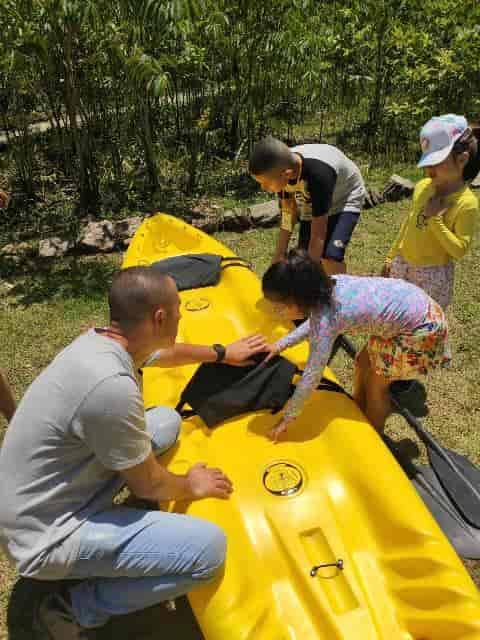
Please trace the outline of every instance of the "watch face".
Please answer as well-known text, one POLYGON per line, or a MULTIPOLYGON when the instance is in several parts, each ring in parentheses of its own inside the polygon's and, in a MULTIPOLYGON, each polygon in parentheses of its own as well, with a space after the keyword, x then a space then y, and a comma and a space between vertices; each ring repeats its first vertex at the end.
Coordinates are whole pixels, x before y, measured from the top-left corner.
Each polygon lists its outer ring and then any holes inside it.
POLYGON ((298 466, 288 462, 278 462, 271 465, 264 471, 263 478, 263 483, 265 487, 271 494, 279 496, 288 496, 293 495, 299 492, 303 486, 304 482, 304 474, 298 466))

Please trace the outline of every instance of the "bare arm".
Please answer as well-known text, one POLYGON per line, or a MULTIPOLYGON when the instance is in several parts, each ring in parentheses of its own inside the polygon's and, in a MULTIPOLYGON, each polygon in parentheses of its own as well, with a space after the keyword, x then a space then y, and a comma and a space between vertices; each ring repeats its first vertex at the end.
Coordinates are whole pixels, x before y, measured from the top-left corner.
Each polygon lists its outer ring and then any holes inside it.
POLYGON ((310 319, 308 319, 287 335, 282 338, 276 342, 273 346, 275 353, 280 353, 284 350, 288 348, 292 347, 301 342, 309 338, 310 332, 310 319))
POLYGON ((203 362, 214 362, 217 358, 217 353, 211 346, 201 345, 195 345, 184 343, 177 343, 172 347, 160 350, 151 356, 145 366, 153 365, 159 367, 172 367, 203 362))
POLYGON ((324 250, 325 241, 327 230, 328 219, 326 215, 315 217, 312 218, 311 227, 311 234, 308 252, 310 256, 315 262, 320 263, 322 259, 324 250))
MULTIPOLYGON (((172 367, 205 362, 215 362, 217 359, 217 353, 211 346, 199 345, 195 345, 184 343, 177 343, 171 348, 159 350, 145 364, 160 367, 172 367)), ((225 364, 251 364, 250 357, 259 352, 265 351, 267 343, 264 337, 260 335, 254 335, 245 337, 226 346, 226 354, 224 360, 225 364)))
POLYGON ((272 264, 278 262, 279 262, 285 258, 288 249, 290 238, 293 232, 280 228, 278 237, 277 242, 277 246, 274 255, 272 259, 272 264))
POLYGON ((281 221, 276 250, 273 258, 272 259, 272 263, 278 262, 284 259, 288 249, 290 239, 297 220, 297 210, 296 201, 294 197, 282 200, 280 205, 281 211, 281 221))
POLYGON ((191 467, 185 476, 171 473, 160 464, 152 453, 150 454, 142 463, 120 472, 128 486, 135 495, 141 498, 157 501, 178 500, 196 500, 208 497, 227 498, 233 490, 231 482, 219 469, 207 468, 205 464, 198 463, 191 467))
POLYGON ((16 403, 13 392, 8 382, 4 373, 0 370, 0 411, 5 417, 7 421, 10 421, 16 409, 16 403))

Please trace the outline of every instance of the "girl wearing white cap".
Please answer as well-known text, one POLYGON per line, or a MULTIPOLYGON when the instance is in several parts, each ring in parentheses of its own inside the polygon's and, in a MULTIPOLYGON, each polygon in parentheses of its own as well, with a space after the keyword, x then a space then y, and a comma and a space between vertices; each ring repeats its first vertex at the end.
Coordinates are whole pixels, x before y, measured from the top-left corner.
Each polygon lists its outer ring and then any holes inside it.
POLYGON ((420 141, 423 154, 417 166, 425 168, 426 178, 417 183, 413 196, 412 209, 402 225, 398 235, 387 256, 382 272, 382 276, 403 279, 413 283, 425 290, 444 310, 450 304, 453 292, 454 272, 454 261, 463 257, 471 245, 478 217, 479 202, 465 182, 474 178, 480 169, 480 157, 476 138, 464 117, 452 114, 432 118, 421 128, 420 141))

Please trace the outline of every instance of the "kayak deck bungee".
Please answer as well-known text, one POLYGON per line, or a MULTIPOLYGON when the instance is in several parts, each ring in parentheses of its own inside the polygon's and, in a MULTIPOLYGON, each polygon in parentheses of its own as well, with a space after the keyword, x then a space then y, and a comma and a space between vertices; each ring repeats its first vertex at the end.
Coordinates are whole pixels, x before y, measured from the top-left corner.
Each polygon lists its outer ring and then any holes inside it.
MULTIPOLYGON (((480 640, 480 595, 463 565, 382 440, 348 396, 327 391, 315 392, 285 442, 275 445, 265 435, 279 418, 264 411, 241 416, 210 431, 197 416, 184 421, 179 444, 161 459, 172 472, 183 473, 198 460, 220 468, 233 480, 234 492, 228 501, 208 499, 192 503, 172 503, 167 508, 211 520, 224 529, 229 543, 224 574, 213 583, 189 593, 190 603, 206 640, 446 640, 480 640)), ((180 341, 202 344, 227 343, 251 333, 261 332, 274 341, 292 328, 277 318, 262 297, 260 282, 250 270, 233 267, 224 271, 218 286, 181 292, 180 341)), ((178 254, 207 252, 230 256, 235 254, 214 239, 172 216, 159 214, 144 221, 132 241, 122 266, 146 265, 178 254)), ((192 365, 169 369, 148 367, 143 374, 145 406, 163 404, 175 407, 182 391, 197 367, 192 365)), ((302 369, 308 356, 305 342, 284 353, 302 369)), ((329 368, 325 376, 336 380, 329 368)))

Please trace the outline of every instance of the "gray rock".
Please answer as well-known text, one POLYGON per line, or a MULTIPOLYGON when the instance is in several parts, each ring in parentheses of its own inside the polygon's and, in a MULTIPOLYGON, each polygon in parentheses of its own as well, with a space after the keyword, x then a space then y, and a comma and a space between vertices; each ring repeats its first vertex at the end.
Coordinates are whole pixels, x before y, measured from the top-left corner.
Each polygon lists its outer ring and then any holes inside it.
POLYGON ((22 242, 18 243, 11 243, 4 245, 0 251, 1 256, 16 256, 20 257, 33 256, 35 252, 34 246, 30 243, 26 242, 22 242))
POLYGON ((382 194, 385 201, 394 202, 412 196, 415 186, 413 182, 398 175, 392 175, 386 185, 382 194))
MULTIPOLYGON (((0 296, 7 296, 15 287, 15 285, 6 281, 2 281, 1 283, 0 281, 0 296)), ((1 635, 0 638, 1 640, 1 635)))
POLYGON ((210 214, 211 216, 211 212, 199 206, 195 206, 191 211, 191 215, 192 219, 206 219, 210 214))
POLYGON ((80 250, 91 252, 107 252, 112 251, 115 247, 116 241, 114 224, 108 220, 104 220, 97 222, 89 222, 81 233, 77 245, 80 250))
POLYGON ((273 226, 278 222, 280 215, 278 201, 273 200, 268 202, 253 205, 248 209, 251 222, 254 227, 268 227, 273 226))
POLYGON ((220 220, 220 225, 223 230, 230 231, 242 231, 248 229, 252 226, 248 209, 237 208, 232 210, 225 210, 221 213, 220 220))
POLYGON ((218 230, 219 225, 218 223, 218 219, 215 215, 210 217, 206 217, 198 218, 193 219, 191 223, 194 227, 208 234, 213 233, 218 230))
POLYGON ((214 232, 220 229, 230 231, 243 231, 252 227, 269 227, 275 225, 279 219, 279 211, 277 201, 273 200, 272 201, 258 204, 250 207, 239 207, 232 209, 221 210, 220 205, 210 205, 207 207, 202 207, 198 206, 192 209, 193 216, 191 220, 191 225, 208 233, 214 232))
POLYGON ((385 200, 382 194, 378 191, 367 187, 365 199, 364 204, 364 209, 370 209, 382 204, 385 200))
POLYGON ((53 238, 44 239, 39 242, 38 253, 40 257, 46 258, 57 257, 61 257, 65 255, 68 251, 72 247, 73 243, 67 240, 63 240, 58 237, 51 237, 53 238))
POLYGON ((116 222, 114 225, 114 233, 116 241, 124 248, 128 247, 133 237, 137 230, 140 226, 143 220, 140 216, 135 216, 116 222))

